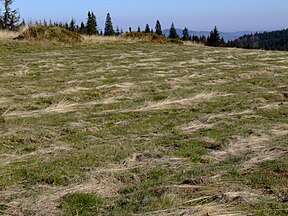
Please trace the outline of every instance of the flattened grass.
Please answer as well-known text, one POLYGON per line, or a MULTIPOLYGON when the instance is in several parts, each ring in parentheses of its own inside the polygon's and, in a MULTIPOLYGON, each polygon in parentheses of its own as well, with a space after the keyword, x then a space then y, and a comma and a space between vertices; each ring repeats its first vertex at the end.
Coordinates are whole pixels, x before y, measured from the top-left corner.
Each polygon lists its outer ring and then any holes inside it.
POLYGON ((247 214, 251 212, 260 215, 283 214, 287 212, 287 117, 288 93, 287 53, 218 48, 186 45, 116 42, 112 40, 100 43, 66 44, 34 44, 23 42, 0 42, 0 164, 0 213, 7 214, 121 215, 198 214, 247 214))

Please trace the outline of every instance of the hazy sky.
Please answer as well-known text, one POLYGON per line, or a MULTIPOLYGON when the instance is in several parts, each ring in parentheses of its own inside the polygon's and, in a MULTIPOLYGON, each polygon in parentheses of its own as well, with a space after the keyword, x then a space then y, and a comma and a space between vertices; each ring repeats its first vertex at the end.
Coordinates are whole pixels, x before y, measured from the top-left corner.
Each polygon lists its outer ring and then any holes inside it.
POLYGON ((220 31, 265 30, 272 30, 288 28, 288 0, 192 0, 99 0, 15 0, 13 7, 19 9, 22 16, 25 20, 30 19, 51 19, 57 21, 70 21, 73 16, 78 22, 86 21, 87 11, 90 10, 95 13, 99 27, 103 29, 106 13, 110 12, 114 26, 122 27, 126 31, 130 25, 135 30, 139 24, 142 30, 147 22, 153 29, 156 21, 159 18, 163 29, 169 28, 173 20, 176 27, 181 28, 187 27, 191 30, 211 30, 216 24, 220 31))

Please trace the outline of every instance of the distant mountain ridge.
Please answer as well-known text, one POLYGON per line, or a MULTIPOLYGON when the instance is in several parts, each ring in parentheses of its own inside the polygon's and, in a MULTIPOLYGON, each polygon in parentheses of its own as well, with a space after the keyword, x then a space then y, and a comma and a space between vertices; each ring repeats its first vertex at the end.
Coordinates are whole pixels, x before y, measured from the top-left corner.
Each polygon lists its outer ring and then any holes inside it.
MULTIPOLYGON (((253 34, 256 32, 254 31, 240 31, 236 32, 220 32, 220 36, 224 38, 224 39, 227 43, 228 40, 233 41, 244 35, 253 34)), ((192 37, 194 35, 199 37, 203 35, 206 36, 206 37, 210 35, 210 31, 189 31, 189 33, 192 37)), ((165 29, 164 31, 163 29, 163 34, 168 37, 170 29, 165 29)), ((178 35, 181 37, 182 35, 183 30, 181 29, 176 29, 178 35)))

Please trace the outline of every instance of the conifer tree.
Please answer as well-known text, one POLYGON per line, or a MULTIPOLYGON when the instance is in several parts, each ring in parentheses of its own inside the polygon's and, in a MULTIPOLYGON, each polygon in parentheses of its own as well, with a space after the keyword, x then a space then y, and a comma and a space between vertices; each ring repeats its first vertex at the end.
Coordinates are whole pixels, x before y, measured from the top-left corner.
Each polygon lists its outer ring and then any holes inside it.
POLYGON ((81 21, 80 29, 81 30, 79 30, 81 34, 86 34, 86 28, 84 23, 82 22, 81 21))
POLYGON ((141 32, 141 29, 139 25, 138 28, 137 32, 141 32))
POLYGON ((88 15, 86 27, 86 30, 88 35, 94 35, 99 34, 99 33, 97 25, 96 17, 93 12, 90 12, 89 10, 88 15))
POLYGON ((12 3, 13 5, 14 0, 4 0, 4 14, 0 16, 0 24, 2 27, 3 28, 7 30, 16 30, 16 28, 20 19, 20 17, 19 13, 17 9, 12 10, 11 7, 12 3))
POLYGON ((179 39, 179 35, 177 33, 176 29, 174 25, 174 24, 173 22, 170 28, 169 37, 169 38, 174 39, 179 39))
POLYGON ((118 25, 116 29, 115 35, 119 36, 120 35, 120 31, 118 25))
POLYGON ((189 32, 189 30, 185 27, 182 34, 182 40, 187 41, 189 40, 189 35, 190 37, 189 32))
POLYGON ((197 35, 193 35, 192 40, 194 42, 199 43, 200 41, 199 37, 197 35))
POLYGON ((43 25, 46 26, 48 26, 46 19, 43 20, 43 25))
POLYGON ((76 23, 74 19, 72 17, 70 24, 69 23, 69 28, 71 31, 75 31, 76 29, 76 23))
MULTIPOLYGON (((67 20, 64 25, 65 30, 66 29, 69 29, 69 26, 67 20)), ((40 23, 40 25, 41 25, 41 24, 40 23)))
POLYGON ((207 43, 207 37, 206 39, 205 35, 201 35, 203 36, 200 36, 199 41, 200 43, 205 44, 207 43))
POLYGON ((160 35, 162 35, 163 34, 161 25, 159 20, 156 21, 155 30, 155 34, 160 35))
POLYGON ((224 38, 225 37, 221 37, 220 41, 220 45, 221 47, 225 47, 226 45, 224 38))
POLYGON ((144 33, 150 33, 151 30, 150 29, 149 25, 147 24, 146 24, 144 33))
POLYGON ((106 17, 106 19, 104 33, 105 36, 113 36, 115 33, 113 27, 112 20, 109 12, 106 17))
POLYGON ((219 47, 221 42, 220 37, 219 31, 218 30, 216 26, 215 26, 213 30, 211 31, 209 36, 207 37, 207 41, 206 45, 208 46, 212 46, 219 47))

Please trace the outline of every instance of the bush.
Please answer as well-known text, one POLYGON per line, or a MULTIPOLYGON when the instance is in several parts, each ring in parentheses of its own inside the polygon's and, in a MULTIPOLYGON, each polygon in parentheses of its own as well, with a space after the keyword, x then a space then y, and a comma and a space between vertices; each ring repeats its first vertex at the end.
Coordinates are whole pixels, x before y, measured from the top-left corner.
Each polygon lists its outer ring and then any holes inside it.
POLYGON ((64 28, 58 27, 37 26, 32 26, 34 27, 30 27, 16 38, 14 38, 20 40, 41 41, 48 41, 64 43, 79 43, 83 40, 82 39, 81 35, 75 32, 73 32, 64 28))
POLYGON ((183 44, 183 42, 179 40, 171 39, 167 38, 163 36, 152 33, 133 32, 127 33, 122 36, 128 39, 135 39, 147 42, 163 44, 172 43, 179 44, 183 44))

